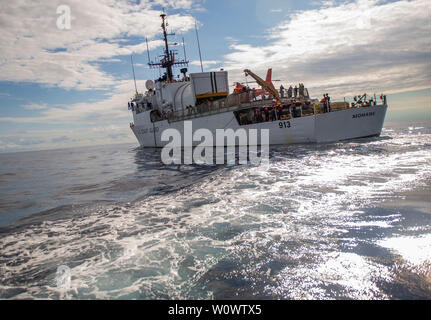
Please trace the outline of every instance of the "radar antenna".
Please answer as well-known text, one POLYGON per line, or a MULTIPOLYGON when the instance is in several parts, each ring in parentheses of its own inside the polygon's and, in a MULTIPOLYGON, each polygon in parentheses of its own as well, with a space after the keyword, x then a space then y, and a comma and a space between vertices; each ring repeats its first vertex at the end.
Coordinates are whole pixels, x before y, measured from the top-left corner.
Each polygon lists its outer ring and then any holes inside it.
POLYGON ((165 47, 164 53, 161 59, 158 63, 152 62, 149 61, 148 66, 149 64, 150 68, 155 67, 167 69, 166 70, 167 81, 173 81, 173 72, 172 70, 173 66, 187 66, 190 61, 184 60, 175 61, 175 51, 170 51, 168 41, 168 36, 172 36, 176 34, 172 33, 168 35, 166 27, 167 27, 166 15, 167 14, 163 13, 159 16, 162 18, 162 25, 161 25, 163 32, 163 36, 165 47))

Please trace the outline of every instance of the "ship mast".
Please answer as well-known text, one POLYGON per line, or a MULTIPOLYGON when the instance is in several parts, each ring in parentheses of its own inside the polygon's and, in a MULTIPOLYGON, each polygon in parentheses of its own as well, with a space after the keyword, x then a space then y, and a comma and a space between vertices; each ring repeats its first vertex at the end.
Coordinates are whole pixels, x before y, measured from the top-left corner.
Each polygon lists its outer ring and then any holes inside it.
POLYGON ((175 53, 169 50, 168 36, 176 35, 174 33, 168 34, 167 31, 166 15, 167 14, 163 13, 159 16, 162 18, 162 25, 161 25, 163 32, 163 36, 165 47, 164 54, 161 59, 159 63, 148 62, 149 67, 157 67, 166 69, 166 75, 169 82, 173 81, 173 72, 172 67, 178 65, 180 66, 183 65, 187 66, 189 61, 183 60, 175 61, 175 53))
POLYGON ((167 72, 168 80, 171 81, 173 80, 172 66, 173 64, 173 56, 171 52, 169 52, 166 27, 166 14, 162 13, 164 14, 161 14, 162 22, 162 26, 164 39, 165 45, 165 55, 162 67, 166 68, 167 72))

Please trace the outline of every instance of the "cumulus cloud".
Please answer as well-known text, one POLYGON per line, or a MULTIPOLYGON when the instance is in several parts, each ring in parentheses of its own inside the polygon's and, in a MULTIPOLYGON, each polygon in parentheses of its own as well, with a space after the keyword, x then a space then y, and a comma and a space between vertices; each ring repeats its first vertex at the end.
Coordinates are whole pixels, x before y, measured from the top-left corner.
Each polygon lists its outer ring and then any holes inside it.
POLYGON ((68 129, 34 130, 12 132, 0 137, 0 152, 21 151, 39 149, 47 149, 64 148, 66 142, 68 147, 75 147, 85 145, 96 145, 116 143, 125 143, 134 142, 132 132, 127 126, 110 124, 99 124, 98 126, 90 127, 83 127, 78 130, 68 129))
MULTIPOLYGON (((203 60, 202 63, 203 67, 207 67, 219 64, 221 63, 221 61, 215 60, 203 60)), ((200 60, 195 60, 190 62, 191 65, 200 66, 201 64, 200 60)))
MULTIPOLYGON (((104 73, 95 62, 108 61, 114 57, 134 53, 143 53, 146 49, 145 43, 131 44, 121 40, 126 37, 153 37, 160 32, 160 12, 154 9, 154 5, 162 5, 166 8, 193 9, 194 0, 159 0, 155 1, 143 0, 137 4, 130 1, 106 0, 88 0, 84 1, 72 0, 16 0, 2 6, 0 13, 0 81, 33 82, 70 89, 84 89, 105 88, 115 83, 115 79, 110 74, 104 73), (57 27, 57 20, 60 16, 56 10, 61 5, 69 6, 71 14, 71 28, 62 30, 57 27)), ((194 26, 194 18, 186 14, 171 14, 168 23, 179 32, 185 32, 194 26)), ((162 45, 160 40, 150 41, 150 49, 162 45)))
POLYGON ((48 108, 46 104, 29 104, 31 105, 26 105, 25 104, 24 109, 29 110, 40 110, 48 108))
POLYGON ((225 56, 226 61, 224 68, 231 70, 232 81, 240 80, 243 76, 242 70, 246 67, 262 75, 268 67, 274 68, 274 76, 288 83, 304 82, 315 93, 328 92, 337 95, 355 95, 364 91, 400 92, 431 87, 431 7, 428 0, 403 0, 392 2, 373 0, 358 0, 339 4, 330 1, 318 9, 302 11, 290 15, 288 20, 269 30, 268 43, 260 46, 244 43, 234 43, 230 45, 231 53, 225 56))
MULTIPOLYGON (((105 98, 95 102, 84 102, 65 105, 48 106, 35 104, 30 106, 35 110, 40 105, 37 116, 15 117, 0 117, 0 122, 7 122, 19 124, 32 124, 43 124, 49 127, 53 125, 62 125, 63 129, 50 129, 42 130, 38 129, 20 130, 13 130, 0 136, 0 152, 9 151, 62 148, 67 141, 67 147, 116 143, 136 142, 128 124, 133 120, 127 104, 133 93, 134 83, 130 80, 117 81, 115 86, 105 98)), ((145 87, 145 80, 137 80, 138 91, 142 91, 145 87)))
MULTIPOLYGON (((35 123, 58 124, 92 124, 97 125, 101 123, 126 123, 131 116, 127 108, 127 101, 130 101, 133 85, 130 80, 124 80, 118 81, 113 90, 107 96, 107 98, 94 102, 84 102, 71 104, 54 106, 42 109, 37 116, 31 117, 0 117, 0 121, 5 121, 17 123, 35 123)), ((142 80, 137 82, 138 88, 142 91, 146 82, 142 80)), ((38 105, 31 105, 34 107, 38 107, 38 105)))

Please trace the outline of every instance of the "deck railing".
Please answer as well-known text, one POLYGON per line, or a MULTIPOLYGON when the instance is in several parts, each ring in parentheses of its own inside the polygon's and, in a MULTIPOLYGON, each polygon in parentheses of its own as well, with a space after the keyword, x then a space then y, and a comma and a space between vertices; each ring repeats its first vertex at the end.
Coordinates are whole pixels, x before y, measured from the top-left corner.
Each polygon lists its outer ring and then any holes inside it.
POLYGON ((199 105, 193 107, 189 107, 185 109, 172 112, 167 115, 168 121, 171 122, 182 121, 199 117, 211 115, 229 111, 235 111, 241 109, 245 109, 253 107, 261 107, 272 103, 272 99, 258 100, 252 101, 251 96, 246 93, 242 93, 240 94, 233 94, 224 99, 217 100, 213 101, 208 101, 199 105))
MULTIPOLYGON (((256 107, 261 107, 272 104, 272 98, 268 99, 263 99, 257 100, 248 93, 240 93, 238 94, 232 94, 223 99, 212 101, 208 101, 199 105, 168 113, 166 116, 168 121, 171 122, 183 121, 230 111, 234 111, 256 107)), ((352 106, 352 103, 345 99, 343 100, 339 100, 331 101, 331 112, 339 111, 355 107, 366 107, 376 104, 365 104, 352 106)), ((301 116, 306 116, 323 113, 323 103, 319 103, 315 104, 311 104, 312 111, 304 114, 301 107, 301 116)))

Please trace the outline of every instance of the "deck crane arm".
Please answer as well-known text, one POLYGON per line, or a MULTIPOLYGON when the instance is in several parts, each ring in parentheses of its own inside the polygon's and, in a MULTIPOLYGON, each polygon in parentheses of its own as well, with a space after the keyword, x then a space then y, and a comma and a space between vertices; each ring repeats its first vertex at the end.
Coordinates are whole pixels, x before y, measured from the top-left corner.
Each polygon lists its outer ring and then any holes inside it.
POLYGON ((277 101, 281 102, 281 100, 280 96, 278 92, 275 88, 258 76, 252 72, 248 69, 245 69, 244 71, 247 77, 247 75, 249 75, 256 80, 257 83, 264 89, 271 93, 277 101))

